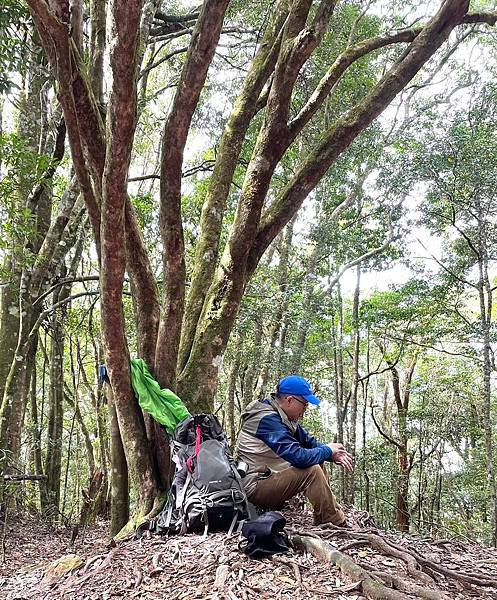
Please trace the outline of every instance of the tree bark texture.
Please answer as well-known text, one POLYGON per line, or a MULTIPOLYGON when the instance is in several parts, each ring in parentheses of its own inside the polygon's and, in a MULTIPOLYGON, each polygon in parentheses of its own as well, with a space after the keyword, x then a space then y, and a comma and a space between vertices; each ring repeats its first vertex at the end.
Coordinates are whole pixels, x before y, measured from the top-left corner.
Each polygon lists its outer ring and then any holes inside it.
POLYGON ((138 515, 142 517, 149 513, 153 506, 157 489, 157 483, 151 459, 142 415, 137 403, 130 401, 134 396, 131 388, 129 354, 125 333, 125 323, 122 297, 124 274, 126 265, 125 236, 125 217, 127 197, 127 180, 134 132, 136 125, 136 62, 142 1, 135 0, 124 5, 118 2, 112 4, 111 37, 113 41, 110 63, 113 76, 113 85, 107 113, 107 149, 102 184, 102 204, 100 238, 101 244, 101 270, 100 277, 104 352, 118 418, 120 432, 123 439, 130 476, 138 492, 137 507, 138 515))
POLYGON ((112 388, 108 385, 104 387, 108 405, 111 461, 112 466, 110 483, 111 505, 111 520, 110 531, 111 535, 115 535, 125 526, 129 519, 130 514, 129 497, 129 485, 128 470, 124 447, 119 428, 116 410, 114 405, 112 388))
POLYGON ((165 277, 162 310, 157 339, 155 362, 155 373, 162 387, 175 387, 176 373, 184 305, 186 271, 185 266, 183 229, 181 210, 181 187, 183 154, 194 111, 196 107, 218 42, 225 13, 230 0, 205 0, 193 32, 187 57, 169 116, 166 121, 162 138, 160 191, 161 205, 160 215, 161 225, 161 234, 164 251, 164 273, 165 277))

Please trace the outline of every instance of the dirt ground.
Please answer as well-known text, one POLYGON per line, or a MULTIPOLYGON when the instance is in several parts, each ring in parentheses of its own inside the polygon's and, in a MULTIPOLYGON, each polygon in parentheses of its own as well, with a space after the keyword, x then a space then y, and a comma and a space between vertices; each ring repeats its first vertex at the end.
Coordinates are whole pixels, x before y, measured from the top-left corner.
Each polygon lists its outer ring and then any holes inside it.
POLYGON ((335 552, 334 557, 342 556, 340 566, 326 562, 313 551, 293 549, 288 553, 261 560, 250 559, 242 552, 243 542, 239 534, 228 537, 224 532, 206 536, 189 535, 167 538, 152 536, 137 541, 130 539, 114 544, 108 541, 108 523, 99 523, 81 533, 71 545, 71 530, 62 527, 54 528, 32 518, 12 520, 6 523, 0 577, 0 598, 8 600, 77 598, 83 600, 105 600, 113 598, 130 598, 184 600, 205 599, 228 600, 246 600, 250 598, 308 600, 329 598, 356 600, 375 597, 361 583, 366 571, 379 581, 397 576, 397 590, 388 588, 387 597, 397 600, 405 600, 423 597, 439 600, 475 598, 497 599, 497 550, 449 540, 432 540, 388 534, 367 526, 357 533, 313 528, 310 513, 289 510, 285 514, 290 538, 296 540, 301 534, 335 552), (64 574, 56 560, 66 556, 63 563, 74 568, 64 574), (408 590, 398 591, 398 585, 408 582, 408 590), (412 571, 411 555, 417 557, 412 571))

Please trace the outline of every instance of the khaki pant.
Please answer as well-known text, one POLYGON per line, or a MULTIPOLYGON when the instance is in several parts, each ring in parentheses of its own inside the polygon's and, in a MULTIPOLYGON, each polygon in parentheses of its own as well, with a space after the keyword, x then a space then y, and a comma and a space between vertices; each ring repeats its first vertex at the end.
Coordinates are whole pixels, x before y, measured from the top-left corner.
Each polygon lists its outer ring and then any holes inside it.
POLYGON ((302 469, 290 467, 280 472, 273 473, 268 477, 262 478, 258 481, 256 489, 249 497, 249 501, 262 509, 280 509, 285 501, 302 492, 303 492, 313 507, 315 524, 330 522, 336 525, 342 524, 346 518, 330 488, 327 476, 323 469, 318 464, 308 468, 302 469))

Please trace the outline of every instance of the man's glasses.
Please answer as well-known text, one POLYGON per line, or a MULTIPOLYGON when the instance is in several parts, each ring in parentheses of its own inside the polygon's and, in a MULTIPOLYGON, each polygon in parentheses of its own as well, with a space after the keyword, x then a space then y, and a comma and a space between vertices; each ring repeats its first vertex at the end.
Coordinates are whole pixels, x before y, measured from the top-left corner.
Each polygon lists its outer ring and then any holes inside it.
POLYGON ((308 403, 307 401, 301 399, 296 396, 291 396, 295 399, 301 404, 306 407, 307 407, 308 403))

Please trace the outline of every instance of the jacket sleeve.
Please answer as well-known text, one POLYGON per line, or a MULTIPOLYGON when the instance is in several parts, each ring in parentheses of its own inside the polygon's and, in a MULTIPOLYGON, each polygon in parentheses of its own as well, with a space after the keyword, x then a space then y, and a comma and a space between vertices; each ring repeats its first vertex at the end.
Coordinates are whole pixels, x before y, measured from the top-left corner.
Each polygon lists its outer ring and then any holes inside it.
MULTIPOLYGON (((295 467, 300 468, 306 468, 323 462, 331 459, 332 451, 328 446, 318 444, 314 447, 304 447, 297 437, 292 436, 289 430, 282 422, 277 414, 264 416, 258 426, 256 433, 256 437, 262 441, 274 451, 277 455, 285 460, 295 467)), ((314 439, 309 436, 308 439, 314 439)))
POLYGON ((328 445, 323 444, 319 442, 312 436, 302 426, 298 425, 296 432, 296 438, 304 448, 318 448, 316 447, 327 448, 330 452, 330 457, 326 460, 331 460, 332 455, 332 451, 328 445))

